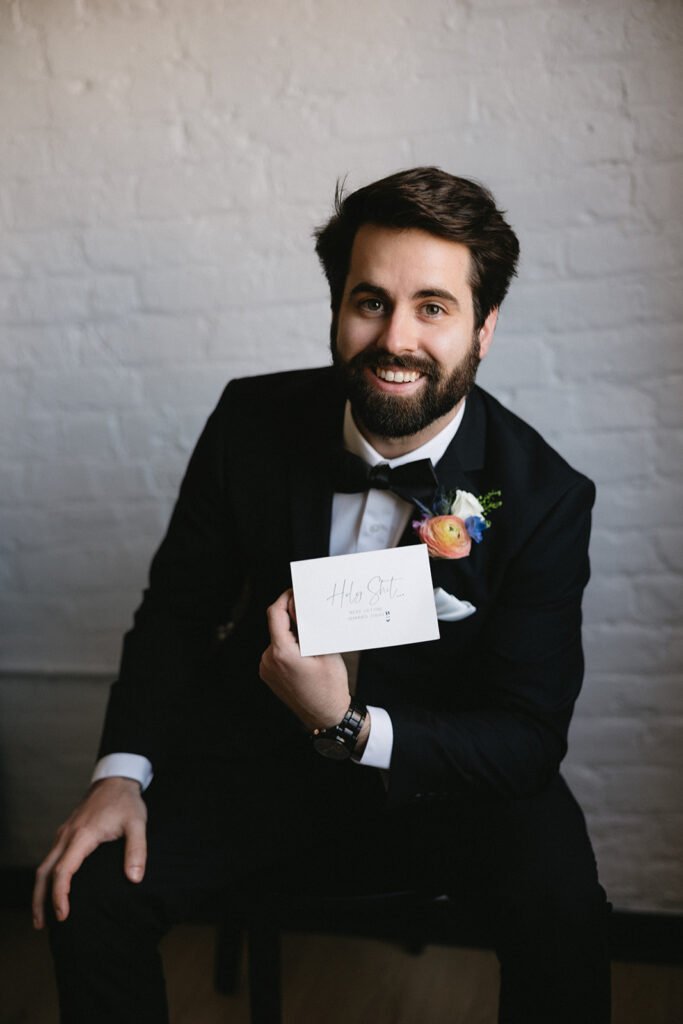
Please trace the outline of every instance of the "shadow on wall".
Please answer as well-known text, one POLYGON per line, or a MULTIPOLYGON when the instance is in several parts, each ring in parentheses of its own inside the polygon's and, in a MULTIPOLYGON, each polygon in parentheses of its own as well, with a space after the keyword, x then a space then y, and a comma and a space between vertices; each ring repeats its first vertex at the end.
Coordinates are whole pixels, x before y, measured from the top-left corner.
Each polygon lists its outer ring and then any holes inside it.
POLYGON ((89 784, 111 680, 111 676, 57 677, 27 676, 0 676, 0 866, 31 867, 40 862, 53 842, 56 827, 69 815, 89 784))

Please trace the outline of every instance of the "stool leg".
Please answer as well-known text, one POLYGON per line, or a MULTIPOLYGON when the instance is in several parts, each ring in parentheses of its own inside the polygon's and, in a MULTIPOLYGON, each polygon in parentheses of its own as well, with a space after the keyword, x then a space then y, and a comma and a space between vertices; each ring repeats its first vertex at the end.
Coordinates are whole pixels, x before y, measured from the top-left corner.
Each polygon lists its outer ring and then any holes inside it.
POLYGON ((214 983, 217 990, 225 995, 234 994, 237 990, 238 986, 244 925, 244 920, 232 917, 224 920, 219 924, 216 939, 214 970, 214 983))
POLYGON ((279 925, 265 914, 259 913, 250 917, 248 925, 248 968, 251 1024, 281 1024, 281 941, 279 925))

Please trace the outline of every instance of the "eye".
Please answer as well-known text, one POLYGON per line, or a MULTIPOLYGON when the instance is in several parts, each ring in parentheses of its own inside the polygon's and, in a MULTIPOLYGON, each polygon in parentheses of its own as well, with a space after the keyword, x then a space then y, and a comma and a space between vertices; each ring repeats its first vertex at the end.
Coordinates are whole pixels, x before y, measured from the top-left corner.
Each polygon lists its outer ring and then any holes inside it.
POLYGON ((429 302, 422 306, 422 310, 425 315, 430 318, 436 317, 445 312, 444 308, 438 303, 429 302))
POLYGON ((382 301, 375 297, 369 297, 360 301, 359 308, 370 313, 377 313, 382 312, 384 307, 382 301))

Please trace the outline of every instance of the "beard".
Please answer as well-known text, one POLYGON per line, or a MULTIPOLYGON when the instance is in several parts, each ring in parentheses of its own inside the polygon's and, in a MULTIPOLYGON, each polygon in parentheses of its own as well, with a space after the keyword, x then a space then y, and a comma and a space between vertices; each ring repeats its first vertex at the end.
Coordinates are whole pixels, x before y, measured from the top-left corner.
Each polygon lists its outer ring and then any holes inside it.
POLYGON ((480 360, 479 338, 475 334, 470 348, 458 365, 447 375, 432 357, 393 356, 382 350, 372 349, 361 351, 346 363, 339 355, 335 338, 331 345, 333 364, 342 383, 355 417, 372 433, 380 437, 394 439, 408 437, 421 431, 451 411, 472 390, 480 360), (419 371, 423 376, 424 383, 417 394, 410 396, 382 393, 368 381, 364 371, 368 368, 387 368, 419 371))

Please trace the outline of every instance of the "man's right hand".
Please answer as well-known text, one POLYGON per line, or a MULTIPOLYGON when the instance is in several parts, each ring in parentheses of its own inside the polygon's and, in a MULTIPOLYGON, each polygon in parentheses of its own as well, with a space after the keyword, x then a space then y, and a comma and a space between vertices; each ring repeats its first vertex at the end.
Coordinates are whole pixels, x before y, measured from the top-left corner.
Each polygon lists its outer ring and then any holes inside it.
POLYGON ((124 872, 131 882, 140 882, 144 875, 147 853, 146 832, 147 810, 137 781, 120 777, 111 777, 96 782, 65 823, 58 829, 55 844, 37 870, 33 898, 33 921, 35 929, 43 928, 45 921, 45 902, 50 884, 52 888, 52 901, 57 919, 61 921, 67 918, 69 911, 69 894, 72 878, 83 862, 101 843, 125 837, 124 872))

